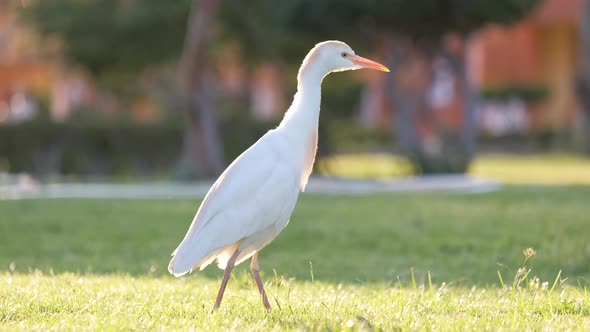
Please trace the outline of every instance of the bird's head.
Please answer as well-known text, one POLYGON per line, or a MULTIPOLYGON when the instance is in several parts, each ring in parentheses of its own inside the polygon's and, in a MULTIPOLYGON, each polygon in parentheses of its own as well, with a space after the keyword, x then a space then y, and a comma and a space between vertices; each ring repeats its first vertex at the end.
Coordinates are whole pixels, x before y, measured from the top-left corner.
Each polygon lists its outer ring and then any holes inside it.
POLYGON ((354 50, 344 43, 339 41, 326 41, 317 44, 308 54, 305 59, 303 64, 315 67, 319 70, 324 71, 326 75, 331 72, 336 72, 350 70, 355 70, 365 68, 373 69, 386 72, 389 72, 389 69, 383 65, 368 59, 359 56, 355 54, 354 50))

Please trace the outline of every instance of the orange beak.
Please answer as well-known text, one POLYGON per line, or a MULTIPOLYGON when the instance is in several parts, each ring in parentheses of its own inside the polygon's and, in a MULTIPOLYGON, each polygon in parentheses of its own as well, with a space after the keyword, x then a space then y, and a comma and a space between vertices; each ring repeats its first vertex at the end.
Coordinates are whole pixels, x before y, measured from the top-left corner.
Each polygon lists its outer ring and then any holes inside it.
POLYGON ((391 72, 388 68, 381 64, 371 60, 355 55, 349 55, 348 58, 349 59, 354 63, 364 68, 374 69, 377 70, 385 72, 391 72))

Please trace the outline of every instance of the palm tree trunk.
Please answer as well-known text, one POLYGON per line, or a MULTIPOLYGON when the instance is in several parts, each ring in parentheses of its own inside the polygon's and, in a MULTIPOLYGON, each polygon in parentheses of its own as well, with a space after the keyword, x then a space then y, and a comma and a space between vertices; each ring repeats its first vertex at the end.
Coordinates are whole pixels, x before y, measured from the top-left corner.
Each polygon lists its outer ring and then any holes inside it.
POLYGON ((465 172, 475 153, 476 115, 477 95, 468 78, 463 57, 451 54, 435 43, 419 45, 411 41, 397 40, 390 54, 390 64, 395 73, 389 77, 387 89, 390 93, 394 124, 393 130, 403 153, 411 160, 417 173, 452 173, 465 172), (450 129, 441 122, 428 99, 430 90, 435 76, 435 60, 441 55, 445 57, 450 64, 461 87, 464 100, 463 105, 463 127, 455 129, 450 129))
MULTIPOLYGON (((463 125, 459 136, 459 140, 465 158, 468 164, 475 157, 477 132, 477 110, 479 102, 479 96, 476 88, 469 78, 465 61, 465 54, 460 55, 452 54, 444 49, 443 54, 449 62, 456 74, 461 89, 462 89, 461 93, 463 100, 463 125)), ((468 40, 468 35, 464 40, 468 40)))
POLYGON ((215 18, 221 3, 221 0, 195 0, 188 20, 186 36, 179 66, 179 74, 181 90, 181 94, 186 112, 186 123, 182 154, 179 164, 177 175, 182 178, 205 177, 216 177, 224 170, 223 148, 215 113, 215 105, 213 96, 215 82, 210 70, 210 60, 209 51, 213 37, 215 18))
MULTIPOLYGON (((386 89, 391 97, 391 104, 393 116, 391 118, 393 121, 392 128, 402 152, 411 159, 415 156, 420 149, 420 139, 416 127, 416 114, 418 107, 420 97, 408 89, 404 89, 400 84, 399 80, 396 80, 400 69, 408 60, 407 49, 394 46, 391 46, 389 54, 388 66, 393 71, 392 75, 388 75, 386 82, 386 89)), ((404 45, 400 41, 399 45, 404 45)))

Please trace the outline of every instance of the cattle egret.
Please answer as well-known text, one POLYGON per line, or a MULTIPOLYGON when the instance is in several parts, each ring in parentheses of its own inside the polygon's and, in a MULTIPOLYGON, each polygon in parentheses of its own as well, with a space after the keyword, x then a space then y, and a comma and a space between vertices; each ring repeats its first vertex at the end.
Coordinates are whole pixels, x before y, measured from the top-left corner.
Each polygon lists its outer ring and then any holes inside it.
POLYGON ((269 131, 230 164, 208 191, 183 240, 173 253, 168 269, 171 274, 178 277, 197 268, 202 269, 214 261, 225 272, 213 309, 219 307, 233 267, 251 257, 251 270, 265 308, 271 310, 259 273, 258 253, 276 237, 288 223, 300 192, 304 190, 311 172, 315 157, 317 145, 322 80, 328 73, 366 68, 389 72, 385 66, 357 55, 348 45, 339 41, 326 41, 316 45, 306 56, 297 75, 298 87, 292 103, 278 127, 269 131))

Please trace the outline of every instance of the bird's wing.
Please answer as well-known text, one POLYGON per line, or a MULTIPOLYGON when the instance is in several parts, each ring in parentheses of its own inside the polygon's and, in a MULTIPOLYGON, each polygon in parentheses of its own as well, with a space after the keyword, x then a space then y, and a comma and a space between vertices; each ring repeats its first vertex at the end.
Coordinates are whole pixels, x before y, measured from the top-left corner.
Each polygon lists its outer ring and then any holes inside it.
POLYGON ((169 271, 177 276, 188 272, 205 257, 218 250, 251 235, 264 230, 275 223, 280 216, 284 215, 285 206, 292 206, 292 201, 296 200, 299 190, 298 176, 294 168, 281 155, 272 140, 263 138, 237 158, 216 181, 207 194, 196 215, 185 237, 173 254, 169 267, 169 271))

